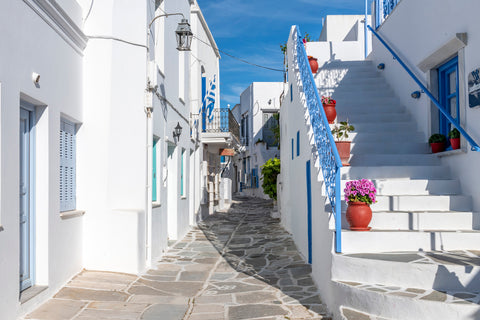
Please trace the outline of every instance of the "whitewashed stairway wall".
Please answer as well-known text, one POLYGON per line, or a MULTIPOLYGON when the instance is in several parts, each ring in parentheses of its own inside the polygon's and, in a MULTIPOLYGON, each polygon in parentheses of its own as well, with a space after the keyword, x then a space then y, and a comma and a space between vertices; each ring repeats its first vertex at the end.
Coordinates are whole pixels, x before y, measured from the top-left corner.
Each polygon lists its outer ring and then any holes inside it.
MULTIPOLYGON (((378 70, 368 61, 335 61, 325 65, 315 77, 320 95, 330 93, 337 102, 337 121, 348 121, 356 127, 352 136, 350 167, 341 168, 342 192, 347 180, 367 178, 373 180, 378 190, 377 203, 371 206, 373 213, 370 232, 351 232, 344 218, 342 224, 342 254, 334 254, 332 273, 335 292, 342 304, 338 306, 344 318, 350 309, 384 318, 401 319, 480 319, 480 259, 475 250, 480 250, 480 232, 473 229, 472 197, 461 193, 461 184, 441 162, 437 155, 431 154, 425 135, 418 130, 416 122, 401 104, 378 70)), ((347 204, 342 202, 342 211, 344 216, 347 204)), ((327 203, 326 212, 331 211, 327 203)))

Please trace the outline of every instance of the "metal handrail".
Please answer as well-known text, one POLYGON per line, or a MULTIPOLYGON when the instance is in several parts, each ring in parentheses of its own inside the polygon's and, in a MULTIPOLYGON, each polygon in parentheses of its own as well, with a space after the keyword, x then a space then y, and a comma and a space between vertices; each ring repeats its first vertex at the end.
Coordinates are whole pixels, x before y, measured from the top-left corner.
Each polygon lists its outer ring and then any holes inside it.
POLYGON ((459 124, 457 124, 454 118, 452 118, 450 114, 445 111, 444 107, 440 103, 419 79, 413 73, 393 50, 375 30, 369 25, 367 27, 378 39, 394 57, 406 71, 410 76, 420 87, 424 92, 431 100, 443 115, 449 120, 452 125, 454 125, 470 144, 472 151, 480 152, 480 148, 478 145, 459 124))
POLYGON ((306 51, 302 39, 299 27, 296 26, 297 35, 296 44, 297 62, 300 76, 302 83, 306 103, 310 117, 310 122, 314 135, 314 139, 325 183, 325 189, 331 205, 331 209, 335 219, 335 249, 337 253, 341 253, 341 189, 340 169, 342 165, 335 142, 330 129, 313 76, 309 65, 306 51))

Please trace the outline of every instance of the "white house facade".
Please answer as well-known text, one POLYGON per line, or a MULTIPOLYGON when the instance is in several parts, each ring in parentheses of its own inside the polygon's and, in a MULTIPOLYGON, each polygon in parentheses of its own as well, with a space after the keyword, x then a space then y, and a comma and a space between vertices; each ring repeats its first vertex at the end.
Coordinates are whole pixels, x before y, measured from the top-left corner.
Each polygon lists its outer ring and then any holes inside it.
MULTIPOLYGON (((359 49, 354 57, 344 49, 352 44, 330 44, 331 51, 325 54, 319 49, 328 38, 304 45, 298 27, 292 27, 288 43, 288 90, 282 103, 280 119, 282 165, 279 184, 279 205, 282 223, 292 234, 299 249, 312 266, 312 272, 322 297, 335 319, 349 318, 352 314, 368 319, 475 319, 479 317, 478 293, 480 289, 480 270, 476 261, 479 244, 477 172, 479 132, 476 124, 478 96, 478 58, 475 54, 480 43, 476 36, 474 14, 477 4, 448 1, 419 3, 411 0, 393 1, 374 1, 371 34, 373 47, 366 60, 359 49), (364 178, 372 180, 377 189, 377 202, 371 206, 373 213, 369 232, 350 231, 345 215, 347 204, 344 199, 343 189, 347 181, 364 178), (341 163, 320 99, 321 95, 332 95, 336 102, 337 121, 348 121, 356 128, 350 137, 352 144, 348 167, 341 163), (427 142, 430 135, 436 133, 446 134, 455 127, 462 132, 461 149, 432 154, 427 142), (320 70, 313 75, 308 64, 307 54, 318 58, 320 70), (448 21, 438 20, 442 16, 449 17, 448 21), (401 65, 409 69, 410 75, 401 65)), ((348 30, 327 25, 327 29, 348 30)))
POLYGON ((274 130, 278 125, 278 115, 282 98, 284 93, 284 83, 280 82, 253 82, 248 88, 243 91, 240 97, 240 104, 234 108, 240 127, 240 132, 242 147, 239 152, 235 157, 235 163, 234 168, 236 179, 236 185, 235 190, 245 195, 263 198, 268 198, 261 186, 261 167, 268 159, 280 157, 280 151, 275 136, 274 130))
POLYGON ((201 107, 202 91, 202 77, 216 84, 212 100, 216 106, 219 95, 219 55, 212 35, 196 1, 145 1, 133 4, 115 1, 80 1, 27 0, 23 1, 6 1, 0 4, 0 27, 2 38, 0 69, 1 168, 0 203, 0 278, 2 282, 0 308, 0 319, 14 319, 30 311, 51 296, 81 270, 86 269, 141 273, 160 257, 170 242, 180 239, 201 216, 202 188, 205 188, 204 149, 198 137, 194 136, 193 114, 201 107), (191 51, 177 51, 176 30, 187 22, 193 33, 191 51))

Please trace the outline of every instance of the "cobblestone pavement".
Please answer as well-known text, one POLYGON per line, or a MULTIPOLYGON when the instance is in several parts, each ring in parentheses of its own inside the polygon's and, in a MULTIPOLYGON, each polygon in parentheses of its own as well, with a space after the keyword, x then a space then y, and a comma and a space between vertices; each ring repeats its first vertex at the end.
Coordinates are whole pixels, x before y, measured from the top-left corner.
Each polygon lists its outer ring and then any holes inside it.
POLYGON ((278 219, 270 218, 271 202, 252 198, 237 199, 229 212, 214 214, 201 223, 171 248, 155 268, 140 276, 115 273, 84 271, 70 282, 46 303, 25 318, 43 320, 74 320, 133 319, 156 320, 185 319, 196 320, 239 319, 329 319, 311 277, 311 268, 300 256, 289 234, 280 227, 278 219))

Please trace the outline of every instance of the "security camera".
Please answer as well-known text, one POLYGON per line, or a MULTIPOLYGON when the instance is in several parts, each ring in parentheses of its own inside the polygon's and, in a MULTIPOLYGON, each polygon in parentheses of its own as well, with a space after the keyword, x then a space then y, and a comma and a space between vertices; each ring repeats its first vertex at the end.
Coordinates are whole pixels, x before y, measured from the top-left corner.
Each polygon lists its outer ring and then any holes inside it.
POLYGON ((39 84, 40 79, 40 75, 37 73, 33 72, 32 75, 32 80, 34 83, 35 84, 39 84))

